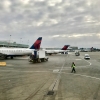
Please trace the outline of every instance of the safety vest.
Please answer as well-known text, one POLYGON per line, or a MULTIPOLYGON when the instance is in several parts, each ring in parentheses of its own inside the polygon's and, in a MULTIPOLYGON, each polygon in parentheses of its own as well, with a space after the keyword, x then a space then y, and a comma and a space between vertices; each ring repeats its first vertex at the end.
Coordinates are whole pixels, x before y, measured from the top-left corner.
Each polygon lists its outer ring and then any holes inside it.
POLYGON ((74 64, 71 66, 75 68, 75 65, 74 64))

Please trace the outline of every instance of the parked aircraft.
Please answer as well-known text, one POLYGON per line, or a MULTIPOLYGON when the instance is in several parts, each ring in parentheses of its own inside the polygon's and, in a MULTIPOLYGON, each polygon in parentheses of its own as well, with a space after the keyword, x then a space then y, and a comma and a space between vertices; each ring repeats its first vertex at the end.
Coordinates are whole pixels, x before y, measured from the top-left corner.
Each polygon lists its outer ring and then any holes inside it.
POLYGON ((42 41, 42 37, 39 37, 35 42, 30 48, 0 48, 0 57, 4 59, 7 59, 7 57, 11 57, 12 60, 13 58, 13 57, 26 55, 30 55, 32 52, 33 51, 37 49, 40 49, 41 41, 42 41))
POLYGON ((64 45, 64 47, 60 50, 46 50, 45 48, 46 53, 50 55, 60 53, 65 54, 63 53, 67 53, 67 47, 68 49, 69 45, 64 45))

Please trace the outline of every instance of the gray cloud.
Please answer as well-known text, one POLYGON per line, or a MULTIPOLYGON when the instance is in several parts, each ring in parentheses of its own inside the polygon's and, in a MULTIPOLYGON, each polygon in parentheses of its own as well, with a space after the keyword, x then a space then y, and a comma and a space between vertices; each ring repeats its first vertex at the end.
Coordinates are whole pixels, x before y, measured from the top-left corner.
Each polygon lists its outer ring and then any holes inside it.
POLYGON ((61 47, 66 44, 75 45, 77 44, 77 46, 82 47, 87 47, 92 46, 100 48, 99 47, 99 43, 100 35, 96 35, 99 34, 100 34, 100 13, 99 9, 100 9, 99 5, 100 1, 99 0, 93 1, 95 0, 0 0, 0 28, 1 26, 0 35, 0 39, 3 40, 9 40, 10 34, 11 36, 13 41, 19 42, 20 38, 22 38, 23 42, 23 43, 27 43, 28 39, 29 40, 29 44, 33 43, 39 36, 42 36, 43 38, 42 47, 61 47), (82 36, 79 36, 78 37, 79 34, 83 34, 82 36), (86 35, 84 36, 85 33, 87 36, 86 35), (93 36, 90 35, 93 34, 93 36), (77 38, 74 36, 77 36, 77 38), (91 43, 92 40, 92 45, 91 43), (86 42, 87 40, 87 44, 86 42))

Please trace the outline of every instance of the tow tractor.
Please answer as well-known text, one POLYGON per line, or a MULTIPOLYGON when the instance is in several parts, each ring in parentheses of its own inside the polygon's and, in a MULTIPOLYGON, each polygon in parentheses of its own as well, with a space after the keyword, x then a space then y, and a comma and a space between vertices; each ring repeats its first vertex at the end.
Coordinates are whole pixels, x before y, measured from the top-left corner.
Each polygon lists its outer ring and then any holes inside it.
POLYGON ((31 62, 35 63, 40 62, 38 63, 48 61, 49 57, 48 59, 48 56, 46 56, 46 52, 43 50, 34 50, 36 51, 32 51, 32 53, 29 58, 29 62, 31 62))
POLYGON ((6 58, 6 54, 4 54, 0 53, 0 60, 4 60, 6 58))
POLYGON ((79 51, 76 51, 75 54, 76 56, 80 56, 80 55, 79 51))

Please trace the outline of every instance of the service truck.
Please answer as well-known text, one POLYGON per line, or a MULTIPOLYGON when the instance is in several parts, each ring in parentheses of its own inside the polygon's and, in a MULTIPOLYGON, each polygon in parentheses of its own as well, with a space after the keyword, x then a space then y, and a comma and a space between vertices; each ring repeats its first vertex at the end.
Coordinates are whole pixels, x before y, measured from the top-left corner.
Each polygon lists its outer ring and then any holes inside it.
POLYGON ((33 62, 34 63, 39 62, 40 63, 41 62, 48 61, 49 57, 48 59, 48 55, 47 57, 46 54, 45 50, 34 50, 36 51, 32 51, 32 53, 29 58, 29 62, 33 62))
POLYGON ((81 56, 80 55, 79 51, 75 51, 75 55, 77 56, 81 56))

